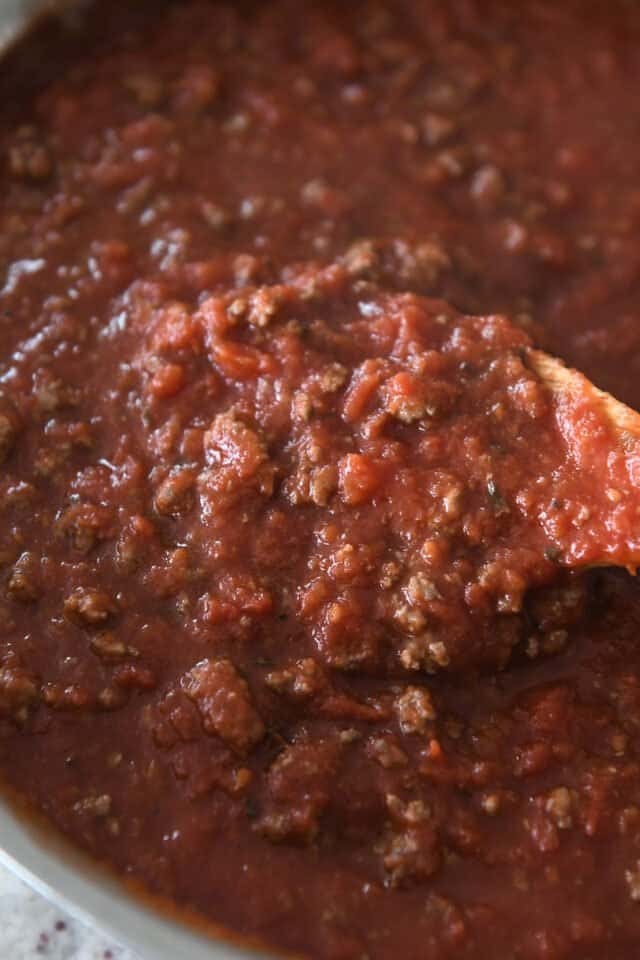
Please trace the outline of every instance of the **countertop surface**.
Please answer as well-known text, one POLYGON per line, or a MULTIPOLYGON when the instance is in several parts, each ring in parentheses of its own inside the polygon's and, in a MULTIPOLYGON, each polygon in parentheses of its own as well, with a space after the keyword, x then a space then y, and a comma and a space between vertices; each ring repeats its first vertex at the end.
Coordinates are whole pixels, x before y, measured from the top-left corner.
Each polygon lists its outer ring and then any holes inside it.
POLYGON ((139 960, 134 954, 118 947, 107 938, 76 920, 32 890, 0 865, 0 959, 5 960, 38 960, 43 957, 52 960, 139 960))

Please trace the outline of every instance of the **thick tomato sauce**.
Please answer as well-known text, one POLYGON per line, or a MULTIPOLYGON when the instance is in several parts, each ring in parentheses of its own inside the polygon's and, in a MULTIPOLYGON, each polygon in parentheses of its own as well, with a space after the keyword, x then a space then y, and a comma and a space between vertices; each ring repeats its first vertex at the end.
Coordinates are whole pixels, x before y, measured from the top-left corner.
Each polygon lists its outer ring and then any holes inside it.
POLYGON ((637 302, 640 138, 634 109, 639 77, 640 8, 629 2, 478 2, 148 2, 95 4, 59 25, 46 24, 11 53, 0 73, 0 308, 0 628, 0 771, 74 841, 127 875, 239 933, 318 960, 628 958, 640 943, 640 604, 627 574, 567 575, 562 562, 587 556, 594 487, 570 473, 546 392, 521 359, 531 339, 559 353, 623 399, 639 405, 637 302))

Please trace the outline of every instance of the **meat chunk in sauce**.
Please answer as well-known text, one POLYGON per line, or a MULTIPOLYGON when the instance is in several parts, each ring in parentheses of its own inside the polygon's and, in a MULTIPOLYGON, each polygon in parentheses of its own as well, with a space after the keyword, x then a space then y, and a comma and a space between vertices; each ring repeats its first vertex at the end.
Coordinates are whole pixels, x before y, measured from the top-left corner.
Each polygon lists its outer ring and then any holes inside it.
POLYGON ((214 661, 204 660, 194 666, 183 678, 182 687, 187 696, 194 701, 201 715, 204 727, 208 733, 216 734, 235 751, 241 754, 246 753, 261 740, 265 732, 264 725, 251 700, 247 683, 229 660, 214 661))

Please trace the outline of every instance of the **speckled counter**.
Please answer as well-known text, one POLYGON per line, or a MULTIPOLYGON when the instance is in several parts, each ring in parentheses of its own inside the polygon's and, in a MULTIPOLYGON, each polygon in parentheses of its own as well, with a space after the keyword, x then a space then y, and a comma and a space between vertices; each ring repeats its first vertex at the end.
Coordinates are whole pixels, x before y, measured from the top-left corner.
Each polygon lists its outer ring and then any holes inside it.
POLYGON ((38 960, 43 957, 53 960, 138 960, 132 953, 121 949, 100 934, 71 917, 43 898, 0 866, 0 960, 38 960))

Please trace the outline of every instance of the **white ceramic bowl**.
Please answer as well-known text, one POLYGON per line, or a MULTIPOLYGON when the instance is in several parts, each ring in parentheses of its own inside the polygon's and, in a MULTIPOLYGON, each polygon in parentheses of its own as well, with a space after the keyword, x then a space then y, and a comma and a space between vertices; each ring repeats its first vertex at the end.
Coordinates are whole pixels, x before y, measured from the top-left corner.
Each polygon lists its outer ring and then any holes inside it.
MULTIPOLYGON (((200 935, 188 928, 162 916, 128 893, 125 887, 60 838, 16 815, 12 807, 0 798, 0 861, 46 897, 58 903, 73 915, 101 929, 121 944, 132 947, 143 960, 248 960, 256 955, 200 935)), ((32 17, 51 4, 49 0, 0 0, 0 52, 23 31, 32 17)))

